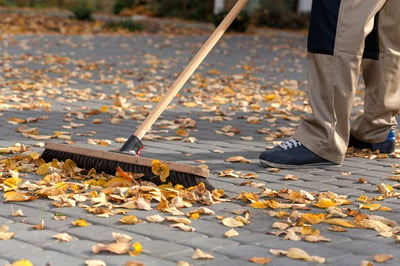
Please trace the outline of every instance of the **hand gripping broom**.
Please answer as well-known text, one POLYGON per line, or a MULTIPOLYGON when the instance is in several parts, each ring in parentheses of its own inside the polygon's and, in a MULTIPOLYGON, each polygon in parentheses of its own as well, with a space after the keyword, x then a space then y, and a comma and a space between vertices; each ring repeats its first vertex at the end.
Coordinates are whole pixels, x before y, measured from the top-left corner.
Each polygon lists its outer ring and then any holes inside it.
MULTIPOLYGON (((70 159, 74 161, 79 168, 89 169, 93 168, 99 172, 103 172, 114 175, 118 166, 125 171, 143 174, 143 178, 158 184, 162 183, 159 177, 155 178, 152 169, 153 159, 141 157, 139 156, 143 146, 141 139, 156 121, 161 114, 204 59, 209 53, 244 7, 249 0, 238 0, 234 6, 185 68, 180 74, 160 101, 149 114, 144 121, 138 128, 118 150, 109 152, 89 149, 80 147, 75 147, 64 144, 46 143, 44 152, 40 156, 47 162, 56 159, 63 161, 70 159)), ((209 170, 201 167, 165 161, 161 161, 161 163, 167 165, 170 171, 167 181, 187 187, 193 186, 203 182, 208 190, 212 190, 213 186, 206 180, 209 174, 209 170)))

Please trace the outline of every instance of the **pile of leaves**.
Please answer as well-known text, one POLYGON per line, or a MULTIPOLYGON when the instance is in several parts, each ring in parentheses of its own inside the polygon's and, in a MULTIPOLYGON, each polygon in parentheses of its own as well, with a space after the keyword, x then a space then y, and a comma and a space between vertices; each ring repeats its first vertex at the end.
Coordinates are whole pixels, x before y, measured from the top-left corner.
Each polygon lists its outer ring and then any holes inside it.
POLYGON ((150 17, 144 18, 138 21, 133 21, 132 19, 107 17, 99 19, 85 20, 80 20, 69 17, 64 14, 51 14, 31 12, 10 12, 3 12, 0 18, 0 28, 1 34, 58 34, 69 35, 92 34, 127 34, 139 32, 146 32, 168 34, 199 34, 204 33, 208 34, 212 31, 212 26, 199 27, 190 22, 186 22, 176 19, 158 18, 150 17))
MULTIPOLYGON (((50 199, 52 205, 58 207, 79 207, 94 215, 105 218, 120 215, 119 222, 125 224, 135 224, 143 222, 139 217, 129 214, 129 210, 159 210, 160 214, 145 217, 148 222, 156 223, 169 222, 171 227, 191 233, 196 230, 191 224, 192 219, 199 219, 204 215, 211 215, 228 228, 224 235, 228 238, 240 235, 235 229, 250 224, 253 216, 251 210, 260 211, 278 220, 272 224, 273 231, 265 232, 277 236, 284 240, 297 241, 305 241, 315 243, 332 241, 314 226, 322 224, 328 225, 327 230, 338 232, 343 232, 356 228, 376 231, 380 237, 392 238, 396 242, 400 242, 400 227, 396 221, 371 213, 377 211, 388 212, 392 210, 383 204, 385 199, 400 198, 400 192, 395 191, 399 186, 382 183, 377 185, 377 195, 373 197, 363 195, 357 198, 358 206, 345 195, 339 195, 329 191, 316 193, 303 190, 297 191, 290 189, 274 190, 267 188, 265 184, 249 180, 240 185, 260 188, 259 192, 243 192, 234 197, 228 198, 223 190, 208 191, 202 183, 190 188, 170 184, 159 186, 147 181, 142 181, 140 173, 129 173, 117 168, 115 176, 97 172, 93 169, 89 170, 78 168, 72 160, 44 162, 38 153, 23 145, 19 144, 0 150, 4 155, 0 162, 1 169, 0 186, 5 202, 31 201, 41 198, 50 199), (225 201, 239 201, 245 204, 246 208, 233 211, 231 215, 219 215, 207 207, 225 201), (41 176, 40 180, 34 181, 24 177, 28 174, 41 176), (184 208, 197 207, 189 211, 185 212, 184 208), (322 208, 323 212, 317 210, 322 208)), ((140 254, 142 250, 140 243, 134 242, 128 235, 114 234, 115 242, 107 244, 97 243, 92 249, 93 254, 105 251, 117 254, 129 254, 133 256, 140 254)), ((290 248, 286 250, 270 249, 272 255, 320 263, 324 263, 327 259, 312 255, 298 248, 290 248)), ((16 233, 8 231, 7 227, 3 225, 0 229, 0 240, 12 239, 16 233)), ((154 160, 154 175, 168 175, 168 169, 159 165, 160 161, 154 160)), ((214 256, 197 249, 193 255, 193 259, 212 259, 214 256)), ((394 258, 389 254, 376 254, 374 260, 382 262, 394 258)), ((395 173, 388 180, 400 180, 400 165, 392 165, 395 173)), ((269 257, 261 258, 246 258, 255 263, 263 264, 273 260, 269 257)), ((73 226, 91 226, 85 219, 79 219, 72 222, 73 226)), ((69 242, 72 237, 65 233, 53 237, 69 242)), ((296 180, 295 176, 289 175, 283 179, 296 180)), ((17 216, 23 215, 18 209, 12 215, 17 216)), ((34 225, 35 229, 43 229, 45 225, 34 225)), ((59 214, 55 219, 61 220, 67 218, 59 214)), ((255 179, 257 176, 245 177, 240 178, 255 179)), ((227 161, 240 160, 235 157, 227 161)), ((222 179, 228 176, 220 174, 222 179)))

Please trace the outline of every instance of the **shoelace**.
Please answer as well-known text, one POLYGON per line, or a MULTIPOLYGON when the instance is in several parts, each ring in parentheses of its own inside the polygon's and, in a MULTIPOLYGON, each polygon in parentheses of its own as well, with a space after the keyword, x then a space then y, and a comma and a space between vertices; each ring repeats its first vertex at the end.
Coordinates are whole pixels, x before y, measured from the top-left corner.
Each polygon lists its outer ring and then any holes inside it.
POLYGON ((294 139, 289 139, 289 140, 282 142, 279 146, 282 148, 286 150, 291 149, 296 147, 301 146, 301 143, 298 141, 294 139))

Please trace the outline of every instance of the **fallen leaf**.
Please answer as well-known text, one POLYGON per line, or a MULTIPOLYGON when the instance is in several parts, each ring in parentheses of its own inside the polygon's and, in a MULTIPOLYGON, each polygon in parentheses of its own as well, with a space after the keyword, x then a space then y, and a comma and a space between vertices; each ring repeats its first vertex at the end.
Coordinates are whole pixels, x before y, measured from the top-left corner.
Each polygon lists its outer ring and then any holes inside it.
POLYGON ((328 218, 330 219, 325 219, 324 222, 330 224, 336 225, 344 227, 353 228, 357 227, 356 226, 352 221, 336 218, 328 218))
POLYGON ((152 163, 152 170, 153 174, 154 174, 160 177, 160 179, 162 182, 166 182, 167 177, 170 175, 170 170, 168 166, 166 164, 162 163, 158 160, 153 160, 152 163))
POLYGON ((381 263, 383 263, 389 260, 394 258, 394 256, 390 254, 377 254, 373 256, 373 258, 376 262, 381 263))
POLYGON ((224 236, 228 238, 239 236, 239 233, 235 230, 232 228, 230 229, 224 233, 224 236))
POLYGON ((128 261, 122 266, 145 266, 145 264, 141 262, 135 261, 128 261))
POLYGON ((288 174, 284 176, 283 179, 286 180, 297 180, 300 178, 297 176, 292 174, 288 174))
POLYGON ((249 261, 256 264, 262 265, 269 264, 272 260, 271 258, 267 257, 255 257, 247 259, 249 261))
POLYGON ((17 217, 23 217, 24 215, 21 209, 17 209, 19 210, 16 210, 12 212, 12 216, 17 217))
POLYGON ((309 235, 305 236, 304 240, 308 242, 331 242, 331 239, 324 237, 320 235, 309 235))
POLYGON ((165 219, 165 218, 159 215, 154 215, 146 217, 146 220, 150 222, 160 223, 164 221, 165 219))
POLYGON ((8 240, 12 238, 17 234, 13 232, 1 232, 0 230, 0 240, 8 240))
POLYGON ((142 253, 143 249, 141 244, 138 242, 134 242, 131 247, 132 247, 132 250, 129 250, 129 255, 132 256, 136 256, 142 253))
POLYGON ((124 242, 128 243, 132 241, 132 237, 128 235, 120 233, 114 232, 112 232, 112 236, 115 241, 118 242, 124 242))
POLYGON ((103 251, 107 251, 116 254, 126 254, 129 252, 130 244, 131 243, 125 242, 114 242, 116 243, 106 244, 99 243, 92 246, 92 252, 96 254, 101 252, 103 251))
POLYGON ((186 225, 190 225, 191 224, 191 220, 187 218, 180 217, 168 216, 170 217, 166 217, 166 219, 167 221, 177 223, 181 223, 186 225))
POLYGON ((54 238, 61 241, 66 242, 68 242, 72 240, 72 236, 67 233, 58 233, 60 234, 53 235, 53 239, 54 238))
POLYGON ((31 227, 36 230, 43 230, 44 228, 44 220, 43 220, 38 224, 32 225, 31 227))
POLYGON ((212 255, 201 250, 197 248, 198 249, 195 249, 193 256, 192 254, 192 259, 196 259, 194 260, 201 259, 214 259, 214 255, 213 257, 212 255))
POLYGON ((76 220, 71 222, 73 226, 82 227, 86 227, 92 225, 89 223, 84 219, 78 219, 76 220))
POLYGON ((225 218, 222 220, 222 224, 228 227, 233 227, 231 228, 240 227, 244 226, 244 224, 236 219, 232 217, 227 217, 229 218, 225 218))
POLYGON ((12 266, 33 266, 33 265, 29 260, 23 259, 22 260, 18 260, 13 262, 11 265, 12 266))
POLYGON ((195 228, 189 225, 188 225, 181 223, 177 223, 175 224, 171 224, 170 227, 175 228, 177 228, 183 231, 188 232, 194 232, 195 230, 195 228))
POLYGON ((142 222, 144 222, 137 217, 138 216, 133 215, 130 215, 122 217, 119 221, 120 222, 124 224, 137 224, 142 222))
POLYGON ((317 224, 323 222, 325 220, 326 216, 325 214, 321 213, 317 214, 309 213, 305 213, 300 216, 301 220, 307 223, 313 224, 317 224))
POLYGON ((233 162, 237 163, 235 162, 244 163, 251 163, 251 160, 249 160, 242 156, 232 156, 234 157, 230 157, 224 160, 227 162, 233 162))
POLYGON ((100 260, 86 260, 85 263, 87 266, 106 266, 106 263, 104 261, 100 260))

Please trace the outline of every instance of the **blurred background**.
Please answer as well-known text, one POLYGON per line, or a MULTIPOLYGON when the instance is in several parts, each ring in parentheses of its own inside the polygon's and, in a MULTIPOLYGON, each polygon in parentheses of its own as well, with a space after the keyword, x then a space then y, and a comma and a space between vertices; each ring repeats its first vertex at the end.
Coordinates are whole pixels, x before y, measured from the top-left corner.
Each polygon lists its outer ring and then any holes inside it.
MULTIPOLYGON (((153 17, 164 17, 203 22, 211 22, 217 24, 236 2, 235 0, 0 0, 0 9, 8 11, 25 9, 46 10, 70 11, 74 18, 81 20, 92 20, 94 14, 105 14, 122 17, 136 17, 140 16, 153 17)), ((250 0, 245 9, 238 18, 235 25, 232 25, 232 29, 244 32, 250 25, 260 27, 266 26, 271 27, 294 29, 299 29, 307 27, 309 13, 312 0, 250 0)))

